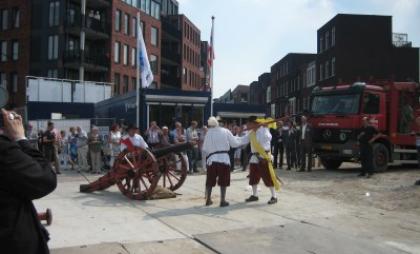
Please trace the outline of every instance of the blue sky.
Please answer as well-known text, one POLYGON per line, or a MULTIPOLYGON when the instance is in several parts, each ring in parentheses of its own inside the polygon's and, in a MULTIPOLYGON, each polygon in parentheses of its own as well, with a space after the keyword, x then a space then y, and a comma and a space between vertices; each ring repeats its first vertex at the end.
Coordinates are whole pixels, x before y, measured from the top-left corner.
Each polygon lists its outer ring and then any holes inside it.
POLYGON ((216 55, 215 68, 214 95, 217 97, 239 84, 248 84, 257 79, 260 74, 270 71, 270 67, 289 52, 316 52, 316 30, 338 13, 347 13, 389 15, 393 15, 393 32, 408 33, 409 39, 416 47, 420 47, 420 0, 283 0, 180 0, 180 12, 184 14, 201 29, 201 40, 209 40, 211 27, 211 16, 215 15, 216 19, 215 34, 215 51, 216 55))

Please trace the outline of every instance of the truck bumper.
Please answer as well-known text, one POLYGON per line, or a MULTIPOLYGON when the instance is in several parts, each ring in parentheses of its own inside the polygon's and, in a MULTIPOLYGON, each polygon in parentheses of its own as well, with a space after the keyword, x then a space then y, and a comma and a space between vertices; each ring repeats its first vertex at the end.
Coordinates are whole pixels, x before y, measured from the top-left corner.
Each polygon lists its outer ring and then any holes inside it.
POLYGON ((347 142, 343 144, 320 143, 315 143, 313 147, 314 147, 314 151, 318 156, 327 157, 338 157, 346 161, 350 161, 351 160, 359 157, 359 147, 357 143, 358 142, 347 142))

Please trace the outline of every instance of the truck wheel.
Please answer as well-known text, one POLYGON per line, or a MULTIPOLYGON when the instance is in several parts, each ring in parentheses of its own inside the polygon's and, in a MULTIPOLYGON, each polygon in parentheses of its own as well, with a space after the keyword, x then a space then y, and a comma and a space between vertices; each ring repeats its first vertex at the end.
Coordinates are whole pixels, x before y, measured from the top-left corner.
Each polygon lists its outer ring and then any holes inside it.
POLYGON ((320 159, 322 164, 325 169, 330 170, 337 170, 341 165, 343 161, 339 159, 330 158, 322 157, 320 159))
POLYGON ((387 170, 388 166, 389 158, 389 152, 387 148, 384 144, 380 143, 375 143, 373 146, 373 170, 376 171, 383 171, 387 170))

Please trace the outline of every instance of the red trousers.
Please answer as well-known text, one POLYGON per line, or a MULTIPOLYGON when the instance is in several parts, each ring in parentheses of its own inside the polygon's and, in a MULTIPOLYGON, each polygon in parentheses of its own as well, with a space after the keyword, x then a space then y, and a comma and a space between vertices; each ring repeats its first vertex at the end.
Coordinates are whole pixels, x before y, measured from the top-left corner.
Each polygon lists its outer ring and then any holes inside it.
POLYGON ((226 187, 230 186, 230 166, 222 163, 213 162, 211 166, 207 166, 207 173, 206 186, 208 187, 212 187, 216 186, 216 180, 218 184, 218 185, 222 187, 226 187))
POLYGON ((250 186, 259 184, 261 177, 263 180, 264 184, 268 187, 273 187, 274 185, 270 175, 268 164, 269 163, 265 160, 261 160, 258 164, 251 163, 250 166, 250 171, 249 182, 250 186))

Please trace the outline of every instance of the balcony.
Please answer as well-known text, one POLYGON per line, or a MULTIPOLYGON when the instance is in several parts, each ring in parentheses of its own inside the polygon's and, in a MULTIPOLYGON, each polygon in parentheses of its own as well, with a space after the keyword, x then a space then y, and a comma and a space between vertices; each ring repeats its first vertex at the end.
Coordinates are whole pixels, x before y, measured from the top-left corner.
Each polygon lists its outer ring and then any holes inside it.
POLYGON ((164 20, 162 20, 162 30, 164 34, 164 35, 172 37, 172 38, 180 40, 182 36, 181 31, 174 25, 168 21, 164 20))
POLYGON ((80 36, 81 29, 84 28, 86 38, 97 40, 105 40, 109 38, 109 23, 104 20, 101 20, 97 18, 93 17, 86 16, 84 24, 82 24, 82 14, 75 14, 73 15, 68 15, 66 21, 66 31, 70 34, 76 36, 80 36))
POLYGON ((181 55, 175 50, 170 49, 172 48, 162 47, 162 48, 162 58, 175 63, 180 64, 181 62, 181 55))
MULTIPOLYGON (((103 72, 108 71, 109 67, 109 57, 103 52, 97 51, 93 52, 85 51, 83 66, 88 71, 99 72, 103 72)), ((68 50, 64 52, 65 67, 72 69, 79 69, 82 64, 82 55, 80 50, 68 50)))
MULTIPOLYGON (((86 6, 89 8, 106 8, 111 6, 111 0, 86 0, 86 6)), ((81 0, 70 0, 70 2, 74 3, 80 6, 81 4, 81 0)))

